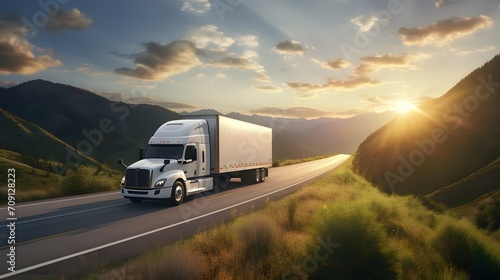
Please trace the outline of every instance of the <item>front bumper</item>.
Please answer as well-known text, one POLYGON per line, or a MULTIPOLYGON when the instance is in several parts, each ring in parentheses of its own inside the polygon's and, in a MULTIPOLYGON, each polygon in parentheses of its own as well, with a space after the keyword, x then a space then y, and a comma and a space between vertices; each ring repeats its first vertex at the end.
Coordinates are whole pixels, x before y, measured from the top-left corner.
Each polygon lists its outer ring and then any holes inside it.
POLYGON ((129 188, 121 187, 121 191, 122 195, 126 198, 130 198, 151 199, 167 199, 171 197, 172 189, 172 187, 159 188, 153 189, 133 189, 129 188))

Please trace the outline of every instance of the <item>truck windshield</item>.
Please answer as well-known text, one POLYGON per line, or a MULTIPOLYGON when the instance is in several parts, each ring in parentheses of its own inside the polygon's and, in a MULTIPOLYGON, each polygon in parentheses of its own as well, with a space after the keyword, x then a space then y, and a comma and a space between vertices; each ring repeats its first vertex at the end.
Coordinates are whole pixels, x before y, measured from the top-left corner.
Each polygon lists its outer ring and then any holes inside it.
POLYGON ((184 148, 183 145, 149 145, 146 151, 145 159, 146 158, 152 158, 173 159, 181 159, 182 157, 184 148))

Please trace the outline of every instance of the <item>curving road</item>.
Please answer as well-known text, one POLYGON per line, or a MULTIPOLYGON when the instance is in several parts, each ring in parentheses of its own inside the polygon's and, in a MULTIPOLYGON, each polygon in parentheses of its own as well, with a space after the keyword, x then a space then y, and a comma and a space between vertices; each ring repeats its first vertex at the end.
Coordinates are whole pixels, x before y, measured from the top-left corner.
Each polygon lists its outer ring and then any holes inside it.
POLYGON ((16 215, 15 240, 17 245, 15 250, 16 262, 15 273, 9 272, 7 263, 10 250, 7 240, 9 234, 7 208, 0 207, 0 279, 9 277, 23 279, 34 278, 38 279, 67 278, 83 273, 98 266, 133 256, 160 245, 171 243, 194 234, 199 229, 231 218, 231 211, 245 212, 263 206, 267 197, 274 200, 289 194, 308 181, 336 168, 349 158, 349 155, 338 155, 324 159, 295 165, 269 169, 270 174, 265 183, 246 186, 236 180, 222 190, 200 194, 194 197, 188 197, 182 205, 175 207, 167 206, 165 201, 145 201, 140 204, 133 204, 126 200, 116 191, 104 193, 41 201, 16 205, 16 215))

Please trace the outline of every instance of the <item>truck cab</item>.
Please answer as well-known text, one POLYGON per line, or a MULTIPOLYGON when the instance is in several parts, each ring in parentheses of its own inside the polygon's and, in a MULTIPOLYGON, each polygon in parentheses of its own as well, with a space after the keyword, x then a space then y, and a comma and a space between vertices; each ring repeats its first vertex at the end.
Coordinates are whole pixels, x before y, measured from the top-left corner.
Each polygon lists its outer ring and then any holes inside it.
POLYGON ((122 181, 121 190, 125 198, 129 198, 133 202, 139 202, 143 199, 171 199, 174 204, 181 204, 185 196, 213 189, 213 180, 210 176, 210 162, 207 157, 210 153, 208 123, 204 120, 193 120, 188 119, 167 122, 158 128, 155 134, 150 139, 143 159, 129 166, 122 181))

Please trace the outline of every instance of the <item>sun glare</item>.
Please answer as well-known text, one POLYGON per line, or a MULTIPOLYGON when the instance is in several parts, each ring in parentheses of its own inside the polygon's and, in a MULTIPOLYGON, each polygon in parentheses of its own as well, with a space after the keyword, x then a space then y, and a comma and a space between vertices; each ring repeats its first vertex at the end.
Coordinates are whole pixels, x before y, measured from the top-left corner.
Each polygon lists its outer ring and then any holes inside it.
POLYGON ((395 103, 394 108, 398 113, 403 114, 413 111, 417 108, 416 107, 412 102, 404 100, 400 100, 395 103))

